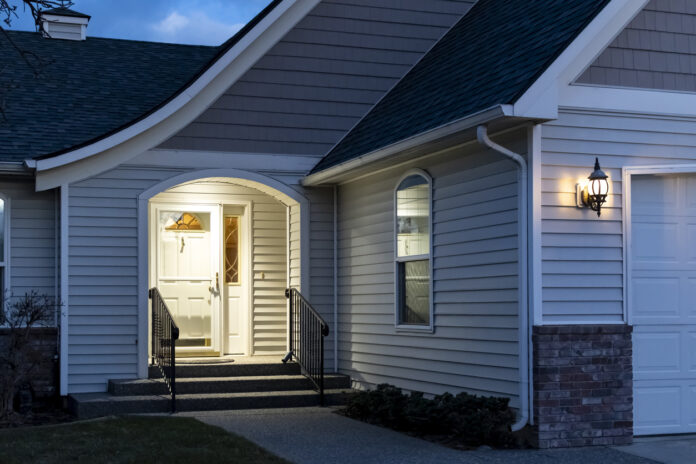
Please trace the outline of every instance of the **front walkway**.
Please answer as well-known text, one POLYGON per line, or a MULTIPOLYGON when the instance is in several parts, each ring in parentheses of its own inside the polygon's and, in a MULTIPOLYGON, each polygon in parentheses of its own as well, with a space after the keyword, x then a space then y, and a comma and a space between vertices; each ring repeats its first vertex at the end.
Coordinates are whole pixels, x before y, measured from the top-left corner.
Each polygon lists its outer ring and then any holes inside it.
POLYGON ((622 464, 646 464, 656 462, 605 447, 541 451, 533 450, 491 451, 458 451, 392 431, 343 417, 332 412, 331 408, 303 408, 301 409, 229 411, 204 413, 182 413, 181 415, 192 416, 204 422, 245 437, 273 453, 297 464, 422 464, 426 463, 469 464, 526 463, 554 464, 558 463, 571 464, 603 463, 622 464))

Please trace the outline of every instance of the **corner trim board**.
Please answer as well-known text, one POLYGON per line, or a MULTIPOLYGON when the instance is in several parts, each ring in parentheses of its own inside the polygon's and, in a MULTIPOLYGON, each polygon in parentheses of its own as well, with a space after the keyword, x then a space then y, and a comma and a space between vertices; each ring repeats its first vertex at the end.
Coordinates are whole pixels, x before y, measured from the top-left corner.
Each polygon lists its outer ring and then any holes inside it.
POLYGON ((60 383, 59 388, 61 397, 69 393, 68 373, 69 365, 69 259, 69 186, 65 184, 60 186, 60 296, 61 300, 60 327, 60 383))

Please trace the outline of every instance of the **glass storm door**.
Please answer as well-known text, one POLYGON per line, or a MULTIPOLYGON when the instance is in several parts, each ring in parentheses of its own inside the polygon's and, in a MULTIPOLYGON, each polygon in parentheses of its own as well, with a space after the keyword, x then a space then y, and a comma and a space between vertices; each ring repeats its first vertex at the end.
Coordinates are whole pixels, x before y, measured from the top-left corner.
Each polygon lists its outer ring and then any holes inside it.
POLYGON ((226 328, 225 335, 227 339, 226 354, 246 354, 247 350, 248 317, 246 286, 247 266, 245 248, 247 239, 244 227, 244 207, 232 206, 225 206, 223 221, 223 254, 222 258, 223 270, 223 277, 222 281, 224 293, 226 328))
POLYGON ((177 347, 177 355, 216 354, 220 352, 220 343, 215 329, 219 323, 219 299, 220 291, 218 269, 220 218, 218 206, 188 206, 178 205, 166 206, 162 205, 155 209, 157 225, 157 285, 180 330, 180 335, 177 347))

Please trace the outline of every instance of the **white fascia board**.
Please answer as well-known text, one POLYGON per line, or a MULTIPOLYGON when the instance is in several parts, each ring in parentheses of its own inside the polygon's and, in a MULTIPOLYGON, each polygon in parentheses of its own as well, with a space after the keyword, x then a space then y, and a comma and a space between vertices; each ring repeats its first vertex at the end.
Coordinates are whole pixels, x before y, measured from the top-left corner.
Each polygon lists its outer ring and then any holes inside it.
POLYGON ((557 115, 560 94, 562 89, 576 80, 595 60, 614 39, 646 5, 650 0, 612 0, 604 8, 533 84, 514 104, 514 116, 555 119, 557 115))
POLYGON ((692 117, 696 116, 696 93, 650 89, 627 88, 577 84, 563 87, 559 100, 560 108, 643 114, 650 114, 670 116, 681 116, 692 117))
POLYGON ((394 155, 426 144, 494 120, 503 117, 512 115, 512 105, 497 105, 466 117, 419 134, 387 146, 319 172, 306 176, 301 182, 303 186, 313 186, 334 183, 338 177, 369 164, 379 161, 394 155))
POLYGON ((107 170, 161 143, 183 128, 197 117, 216 100, 259 59, 318 4, 320 0, 287 0, 281 3, 187 88, 164 106, 137 123, 89 145, 51 158, 34 160, 37 173, 37 190, 44 190, 107 170), (73 164, 93 159, 98 153, 100 162, 91 162, 79 167, 73 164))

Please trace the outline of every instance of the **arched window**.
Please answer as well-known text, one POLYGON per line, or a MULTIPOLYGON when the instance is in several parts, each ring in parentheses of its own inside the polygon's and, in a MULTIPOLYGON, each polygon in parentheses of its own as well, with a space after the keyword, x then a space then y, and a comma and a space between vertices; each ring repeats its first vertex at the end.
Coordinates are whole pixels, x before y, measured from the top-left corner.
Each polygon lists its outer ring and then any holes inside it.
POLYGON ((166 219, 165 230, 172 231, 199 231, 203 229, 199 218, 192 213, 185 212, 177 216, 173 215, 166 219))
POLYGON ((427 173, 420 171, 412 171, 399 182, 395 194, 395 269, 396 291, 396 321, 398 327, 433 329, 431 291, 431 180, 427 173))

